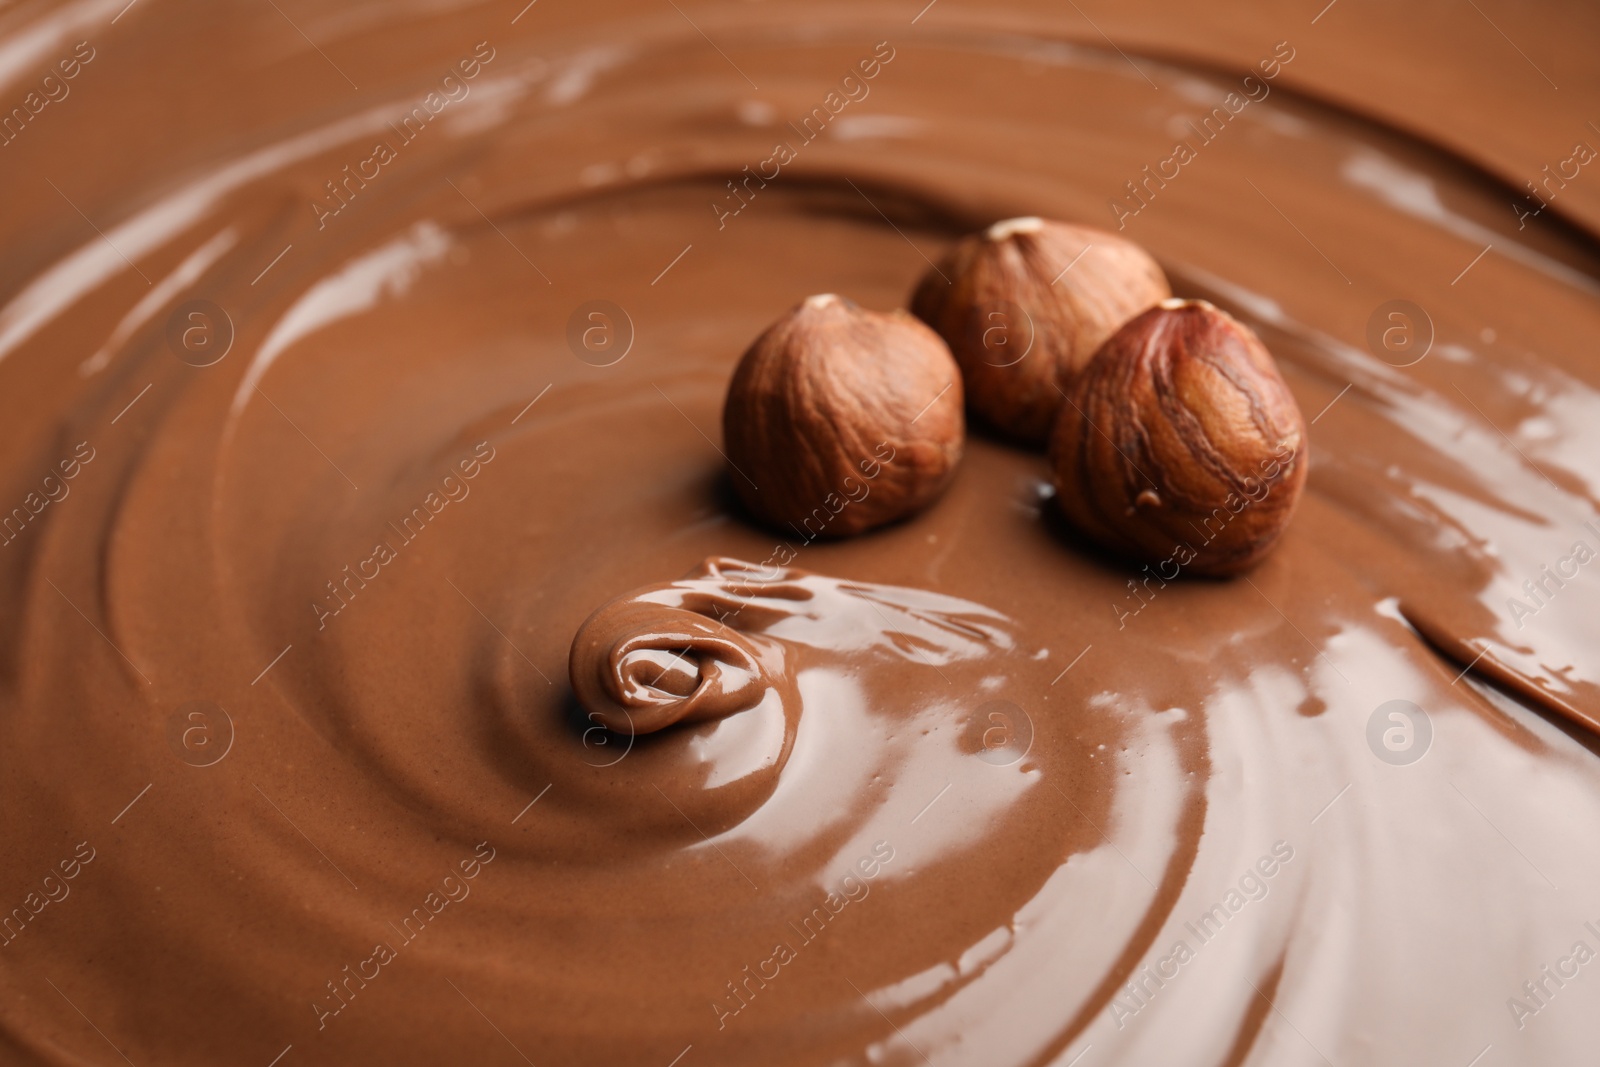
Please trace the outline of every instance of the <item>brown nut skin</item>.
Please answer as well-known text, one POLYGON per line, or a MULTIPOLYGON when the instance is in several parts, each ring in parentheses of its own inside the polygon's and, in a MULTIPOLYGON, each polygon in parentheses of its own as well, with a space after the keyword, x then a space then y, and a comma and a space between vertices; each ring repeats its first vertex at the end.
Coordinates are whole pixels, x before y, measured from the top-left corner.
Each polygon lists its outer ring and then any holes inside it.
POLYGON ((1249 328, 1205 301, 1170 300, 1136 317, 1111 337, 1070 387, 1052 436, 1050 454, 1058 507, 1073 526, 1109 550, 1156 565, 1160 577, 1169 580, 1182 572, 1219 576, 1236 574, 1254 565, 1273 547, 1293 514, 1308 474, 1307 431, 1301 412, 1266 348, 1249 328))
POLYGON ((964 439, 963 392, 959 370, 946 345, 932 330, 902 311, 876 313, 830 293, 808 298, 769 327, 745 352, 730 383, 723 414, 724 437, 733 485, 749 511, 783 533, 797 533, 805 539, 848 536, 910 516, 931 504, 947 486, 961 457, 964 439))
POLYGON ((1110 335, 1135 315, 1172 295, 1159 265, 1136 244, 1097 229, 1030 217, 1006 220, 956 242, 935 268, 924 275, 912 296, 911 310, 945 339, 961 367, 970 409, 986 424, 1019 443, 1038 446, 1046 443, 1066 387, 1110 335))

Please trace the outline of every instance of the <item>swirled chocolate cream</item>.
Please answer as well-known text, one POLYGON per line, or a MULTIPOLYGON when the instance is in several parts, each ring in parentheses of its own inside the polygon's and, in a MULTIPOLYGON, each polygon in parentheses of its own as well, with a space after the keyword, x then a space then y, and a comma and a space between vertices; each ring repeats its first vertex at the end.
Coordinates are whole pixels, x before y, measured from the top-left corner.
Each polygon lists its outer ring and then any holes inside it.
MULTIPOLYGON (((1600 258, 1580 213, 1587 167, 1535 205, 1499 156, 1438 148, 1433 117, 1386 125, 1329 85, 1341 40, 1386 41, 1357 4, 1229 19, 1177 41, 1045 4, 886 6, 263 3, 219 10, 185 0, 85 0, 0 14, 0 237, 0 1063, 21 1064, 978 1065, 1569 1065, 1593 1058, 1600 943, 1600 510, 1600 258), (1268 363, 1178 362, 1138 348, 1140 408, 1098 386, 1067 445, 1036 423, 1070 386, 1006 408, 970 368, 1093 358, 1055 322, 1009 318, 940 364, 946 327, 914 318, 918 284, 996 222, 1034 217, 1116 237, 1160 267, 1134 308, 1201 301, 1257 338, 1306 432, 1276 475, 1235 440, 1262 478, 1305 477, 1296 508, 1258 558, 1220 552, 1261 515, 1248 493, 1136 543, 1121 524, 1182 499, 1189 465, 1106 481, 1148 456, 1207 455, 1204 432, 1141 441, 1131 428, 1180 424, 1166 382, 1201 381, 1214 397, 1265 395, 1268 363), (862 374, 848 451, 766 450, 764 458, 829 485, 803 512, 767 516, 722 417, 740 355, 810 294, 832 294, 920 339, 920 378, 862 374), (1063 510, 1069 487, 1093 486, 1102 537, 1063 510), (1061 476, 1062 456, 1085 456, 1088 480, 1061 476), (1200 575, 1209 548, 1239 574, 1200 575)), ((1508 79, 1538 76, 1469 10, 1438 47, 1510 94, 1483 113, 1486 130, 1533 121, 1508 79)), ((1109 264, 1093 236, 1030 251, 1037 293, 1083 291, 1109 264)), ((1555 37, 1484 9, 1576 101, 1583 18, 1555 37)), ((1383 76, 1432 82, 1433 46, 1383 76)))

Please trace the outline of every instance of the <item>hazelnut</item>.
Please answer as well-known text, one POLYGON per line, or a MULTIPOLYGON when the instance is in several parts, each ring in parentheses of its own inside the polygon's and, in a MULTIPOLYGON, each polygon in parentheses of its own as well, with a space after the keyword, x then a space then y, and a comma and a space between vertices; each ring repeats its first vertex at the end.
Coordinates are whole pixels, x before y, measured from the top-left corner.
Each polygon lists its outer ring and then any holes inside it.
POLYGON ((763 332, 744 353, 730 384, 723 415, 724 437, 734 485, 749 511, 768 524, 790 527, 807 539, 851 535, 909 516, 928 506, 946 487, 962 454, 964 429, 960 372, 946 346, 933 331, 902 311, 875 313, 831 293, 808 298, 763 332))
POLYGON ((1269 551, 1290 521, 1307 476, 1306 423, 1268 351, 1250 328, 1203 300, 1167 300, 1130 321, 1111 337, 1072 384, 1052 435, 1050 453, 1058 504, 1067 519, 1091 539, 1112 550, 1158 565, 1165 579, 1171 566, 1200 574, 1229 575, 1250 567, 1269 551))
POLYGON ((1159 265, 1136 244, 1097 229, 1031 217, 998 221, 984 232, 963 238, 921 280, 912 297, 912 311, 944 337, 960 365, 971 410, 1000 433, 1026 444, 1044 445, 1061 402, 1061 391, 1109 336, 1133 316, 1172 294, 1159 265))

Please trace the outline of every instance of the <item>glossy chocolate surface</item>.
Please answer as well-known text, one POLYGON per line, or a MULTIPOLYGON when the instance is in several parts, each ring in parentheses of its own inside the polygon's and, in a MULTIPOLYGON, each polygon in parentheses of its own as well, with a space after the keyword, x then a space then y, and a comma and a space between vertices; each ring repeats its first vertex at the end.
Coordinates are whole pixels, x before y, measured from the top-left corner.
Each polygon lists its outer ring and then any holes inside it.
POLYGON ((7 15, 7 100, 56 92, 6 145, 0 305, 0 800, 0 1059, 7 1063, 504 1064, 1564 1064, 1586 1061, 1600 1036, 1589 965, 1600 944, 1600 593, 1599 288, 1589 169, 1528 220, 1526 130, 1553 130, 1545 162, 1600 140, 1563 100, 1592 101, 1593 21, 1535 18, 1518 44, 1564 85, 1545 111, 1524 104, 1538 77, 1470 10, 1441 30, 1430 15, 1264 8, 1245 16, 1090 11, 1116 45, 1060 5, 797 5, 261 5, 259 11, 144 0, 25 9, 7 15), (1121 229, 1160 260, 1178 296, 1208 298, 1259 331, 1310 423, 1308 487, 1279 547, 1247 576, 1220 582, 1114 562, 1079 543, 1053 518, 1045 457, 974 433, 947 494, 914 520, 846 541, 754 525, 735 502, 716 430, 734 360, 767 324, 810 292, 889 310, 958 236, 1019 214, 1121 229), (1449 71, 1489 128, 1474 134, 1430 88, 1449 71), (619 687, 584 707, 569 684, 569 659, 619 687), (580 649, 573 638, 595 610, 631 594, 580 649), (681 706, 712 664, 720 702, 681 706), (674 654, 704 638, 694 671, 674 654))

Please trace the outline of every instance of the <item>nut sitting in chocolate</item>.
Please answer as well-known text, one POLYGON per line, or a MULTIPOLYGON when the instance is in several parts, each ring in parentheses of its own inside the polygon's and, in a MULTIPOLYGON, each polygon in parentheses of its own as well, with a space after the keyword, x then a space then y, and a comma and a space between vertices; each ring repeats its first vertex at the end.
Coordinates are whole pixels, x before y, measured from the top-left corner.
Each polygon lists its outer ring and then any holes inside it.
POLYGON ((1138 316, 1111 337, 1070 387, 1051 440, 1051 460, 1058 503, 1068 520, 1092 539, 1117 552, 1203 574, 1228 575, 1247 569, 1269 551, 1290 520, 1307 476, 1306 427, 1296 403, 1265 347, 1249 328, 1205 301, 1168 300, 1138 316))
POLYGON ((1137 245, 1097 229, 1028 217, 997 222, 982 233, 963 238, 922 279, 912 297, 912 311, 944 337, 960 365, 972 410, 999 432, 1026 444, 1044 444, 1061 403, 1061 391, 1109 336, 1134 315, 1171 295, 1161 268, 1137 245))
POLYGON ((961 456, 964 434, 962 387, 959 371, 945 344, 928 328, 902 311, 883 313, 867 310, 830 293, 809 297, 766 330, 743 355, 729 387, 723 417, 724 437, 734 485, 751 513, 782 530, 792 528, 807 538, 848 536, 903 518, 922 510, 944 490, 961 456))

